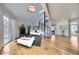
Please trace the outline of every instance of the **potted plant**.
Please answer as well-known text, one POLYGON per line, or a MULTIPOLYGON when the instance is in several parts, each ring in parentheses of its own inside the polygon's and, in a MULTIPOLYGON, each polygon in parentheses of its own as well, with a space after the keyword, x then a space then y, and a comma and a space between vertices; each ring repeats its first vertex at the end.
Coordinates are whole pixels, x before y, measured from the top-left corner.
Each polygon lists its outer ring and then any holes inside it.
POLYGON ((27 34, 30 35, 30 33, 31 25, 27 25, 27 34))
POLYGON ((62 36, 65 36, 65 30, 62 30, 62 36))

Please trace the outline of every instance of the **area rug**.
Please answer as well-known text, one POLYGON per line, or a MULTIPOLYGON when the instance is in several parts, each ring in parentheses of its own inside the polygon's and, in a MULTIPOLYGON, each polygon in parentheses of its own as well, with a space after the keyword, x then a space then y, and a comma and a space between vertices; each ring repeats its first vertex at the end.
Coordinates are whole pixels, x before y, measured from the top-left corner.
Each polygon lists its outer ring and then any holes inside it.
POLYGON ((41 40, 42 40, 41 36, 35 36, 35 39, 33 43, 33 46, 41 46, 41 40))

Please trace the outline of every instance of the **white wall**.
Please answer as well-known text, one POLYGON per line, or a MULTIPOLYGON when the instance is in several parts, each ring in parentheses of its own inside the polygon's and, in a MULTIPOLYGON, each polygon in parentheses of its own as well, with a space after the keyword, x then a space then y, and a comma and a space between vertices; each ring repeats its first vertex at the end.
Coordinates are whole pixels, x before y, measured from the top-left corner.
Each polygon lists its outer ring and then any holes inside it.
POLYGON ((15 33, 16 35, 16 23, 14 19, 12 19, 11 22, 11 35, 12 39, 15 39, 16 37, 15 33))
POLYGON ((3 19, 1 7, 0 5, 0 47, 3 46, 3 41, 4 43, 3 36, 3 19))
POLYGON ((4 43, 3 36, 3 17, 0 13, 0 47, 3 46, 3 41, 4 43))
POLYGON ((62 30, 64 29, 60 29, 61 24, 62 25, 66 25, 65 34, 64 32, 65 36, 66 36, 70 35, 68 34, 69 32, 68 21, 66 21, 62 20, 62 21, 56 23, 55 28, 56 29, 55 32, 56 35, 63 35, 62 30))
POLYGON ((27 26, 28 24, 31 25, 31 31, 33 31, 33 26, 38 26, 39 23, 37 22, 41 19, 37 18, 36 17, 36 21, 33 21, 33 19, 31 17, 32 21, 29 19, 17 19, 15 20, 16 26, 16 37, 20 36, 19 35, 19 25, 20 27, 23 23, 25 25, 26 29, 26 34, 27 32, 27 26))

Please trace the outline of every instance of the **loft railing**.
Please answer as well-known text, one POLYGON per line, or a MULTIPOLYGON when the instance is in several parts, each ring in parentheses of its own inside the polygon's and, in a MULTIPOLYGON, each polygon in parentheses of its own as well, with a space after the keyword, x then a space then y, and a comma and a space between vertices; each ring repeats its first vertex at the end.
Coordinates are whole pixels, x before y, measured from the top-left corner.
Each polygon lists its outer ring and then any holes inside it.
MULTIPOLYGON (((40 21, 39 22, 39 28, 42 29, 40 30, 44 32, 44 36, 50 36, 51 34, 51 28, 46 24, 40 21)), ((47 22, 47 21, 46 20, 46 22, 47 22)))

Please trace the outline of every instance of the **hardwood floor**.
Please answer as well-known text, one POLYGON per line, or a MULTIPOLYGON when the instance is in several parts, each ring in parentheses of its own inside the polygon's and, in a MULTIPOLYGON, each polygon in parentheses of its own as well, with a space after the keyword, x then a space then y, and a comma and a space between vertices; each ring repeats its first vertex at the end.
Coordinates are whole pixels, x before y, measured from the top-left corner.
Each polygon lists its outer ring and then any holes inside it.
POLYGON ((44 38, 43 36, 41 46, 33 46, 30 48, 17 44, 15 41, 13 41, 6 45, 4 47, 1 51, 1 53, 0 51, 1 55, 78 55, 79 53, 79 43, 78 38, 77 38, 73 36, 71 38, 59 36, 54 37, 56 36, 52 36, 51 38, 44 38))

